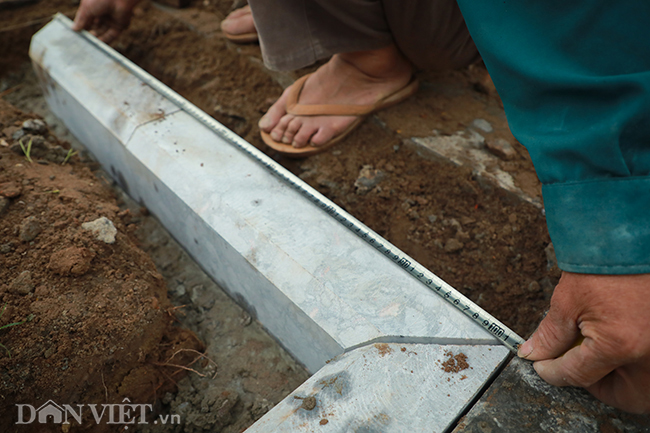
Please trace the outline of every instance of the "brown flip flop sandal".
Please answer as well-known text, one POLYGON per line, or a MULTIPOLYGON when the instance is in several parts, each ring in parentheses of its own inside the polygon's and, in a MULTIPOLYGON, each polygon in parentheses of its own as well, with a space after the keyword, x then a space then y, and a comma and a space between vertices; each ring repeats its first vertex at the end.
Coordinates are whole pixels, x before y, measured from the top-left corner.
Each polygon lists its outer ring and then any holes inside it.
POLYGON ((270 147, 285 156, 293 158, 302 158, 323 152, 341 141, 355 129, 369 115, 375 112, 395 105, 415 94, 419 86, 419 82, 413 77, 404 87, 372 104, 362 105, 329 104, 321 105, 304 105, 297 102, 306 81, 311 74, 308 74, 297 80, 292 86, 286 103, 287 113, 299 116, 357 116, 356 120, 346 129, 326 143, 317 147, 310 145, 300 148, 296 148, 291 145, 276 141, 266 132, 260 131, 263 141, 270 147))
MULTIPOLYGON (((223 23, 225 20, 221 24, 221 28, 222 32, 227 39, 235 43, 242 44, 258 42, 259 38, 257 32, 252 32, 240 34, 234 34, 226 32, 223 28, 223 23)), ((245 6, 241 9, 247 9, 248 14, 250 14, 250 6, 245 6)))

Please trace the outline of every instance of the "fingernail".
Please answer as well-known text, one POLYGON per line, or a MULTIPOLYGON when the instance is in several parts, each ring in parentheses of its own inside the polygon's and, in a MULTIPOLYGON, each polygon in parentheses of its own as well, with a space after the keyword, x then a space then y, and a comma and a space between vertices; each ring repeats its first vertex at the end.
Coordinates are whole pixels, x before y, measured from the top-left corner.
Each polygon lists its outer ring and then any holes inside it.
POLYGON ((524 358, 524 359, 531 355, 534 349, 533 347, 532 340, 528 340, 523 344, 519 346, 517 354, 520 358, 524 358))
POLYGON ((270 125, 270 120, 265 116, 263 117, 262 117, 258 123, 258 126, 262 129, 267 129, 270 125))

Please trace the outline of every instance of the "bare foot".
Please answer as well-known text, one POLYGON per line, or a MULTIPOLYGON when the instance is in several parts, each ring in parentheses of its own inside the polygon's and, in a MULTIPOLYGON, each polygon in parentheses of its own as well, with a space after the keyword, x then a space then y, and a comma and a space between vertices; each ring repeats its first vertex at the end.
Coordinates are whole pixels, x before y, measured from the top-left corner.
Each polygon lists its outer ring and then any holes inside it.
POLYGON ((257 41, 257 33, 251 11, 250 6, 245 6, 238 9, 229 14, 221 23, 221 28, 227 38, 237 41, 242 37, 257 41))
MULTIPOLYGON (((410 81, 412 74, 412 66, 393 44, 389 46, 376 50, 337 54, 308 78, 300 95, 299 103, 304 105, 315 104, 336 104, 359 105, 372 104, 404 87, 410 81)), ((309 145, 316 147, 324 144, 341 133, 358 118, 354 116, 299 116, 286 113, 286 103, 289 92, 289 87, 260 120, 259 127, 276 141, 291 145, 297 149, 309 145)))

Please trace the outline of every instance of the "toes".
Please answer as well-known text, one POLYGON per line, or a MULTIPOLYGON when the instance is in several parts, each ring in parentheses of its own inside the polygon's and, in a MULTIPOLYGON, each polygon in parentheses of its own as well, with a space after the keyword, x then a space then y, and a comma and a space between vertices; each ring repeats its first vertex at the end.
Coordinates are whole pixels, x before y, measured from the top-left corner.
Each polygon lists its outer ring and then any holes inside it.
POLYGON ((240 35, 250 33, 254 33, 256 30, 254 22, 251 15, 241 17, 222 21, 221 26, 222 31, 229 34, 236 35, 240 35))
POLYGON ((247 15, 251 14, 251 10, 249 5, 242 7, 237 9, 233 11, 227 16, 225 20, 234 19, 247 15))
POLYGON ((269 133, 277 126, 280 121, 286 114, 286 96, 284 93, 269 109, 266 114, 262 117, 258 123, 259 128, 264 132, 269 133))
POLYGON ((315 147, 317 147, 327 143, 328 142, 337 135, 336 130, 330 127, 321 127, 311 138, 311 144, 315 147))
POLYGON ((247 15, 251 15, 251 11, 249 6, 246 6, 235 10, 228 15, 222 22, 222 28, 224 26, 228 27, 232 27, 234 22, 242 18, 247 15))
POLYGON ((284 135, 281 141, 286 144, 291 144, 293 141, 295 136, 303 125, 303 120, 299 117, 295 117, 290 120, 285 131, 284 130, 284 135))
POLYGON ((353 117, 343 116, 345 117, 340 117, 332 118, 330 123, 319 128, 318 132, 313 135, 311 139, 311 144, 316 147, 323 145, 327 143, 339 135, 345 132, 355 120, 353 117))
POLYGON ((319 128, 315 126, 308 125, 303 122, 303 124, 299 131, 293 136, 292 146, 296 148, 301 148, 307 146, 310 142, 313 135, 318 132, 319 128))
POLYGON ((278 142, 284 142, 283 139, 288 126, 290 122, 294 119, 294 115, 284 115, 279 121, 275 127, 271 130, 270 135, 272 139, 278 142))

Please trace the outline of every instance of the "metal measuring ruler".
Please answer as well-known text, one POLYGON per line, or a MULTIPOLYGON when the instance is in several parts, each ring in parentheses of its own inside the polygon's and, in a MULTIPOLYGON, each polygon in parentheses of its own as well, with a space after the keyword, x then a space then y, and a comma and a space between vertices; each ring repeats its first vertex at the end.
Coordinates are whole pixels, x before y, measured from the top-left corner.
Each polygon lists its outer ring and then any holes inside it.
MULTIPOLYGON (((191 103, 117 52, 84 30, 80 35, 97 48, 153 89, 220 136, 229 143, 244 152, 328 214, 423 284, 441 297, 491 334, 512 351, 517 352, 517 347, 525 341, 506 326, 441 279, 338 206, 298 178, 258 149, 241 138, 191 103)), ((64 15, 58 14, 54 17, 70 29, 73 22, 64 15)))

